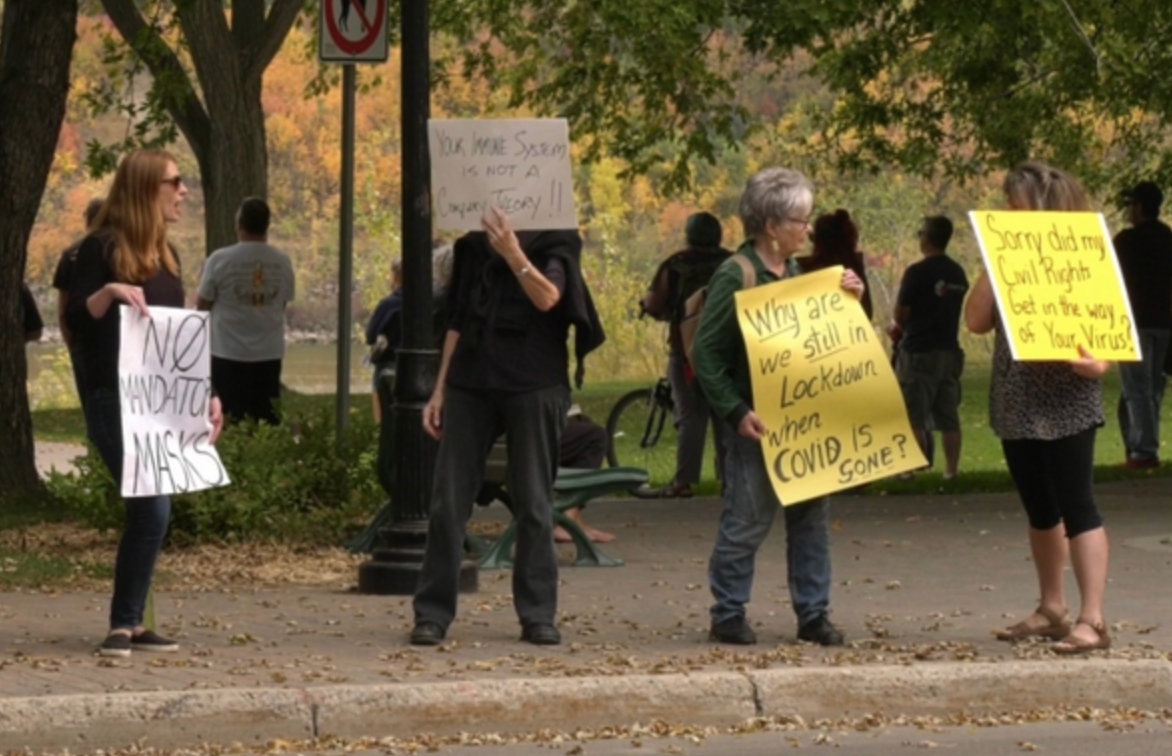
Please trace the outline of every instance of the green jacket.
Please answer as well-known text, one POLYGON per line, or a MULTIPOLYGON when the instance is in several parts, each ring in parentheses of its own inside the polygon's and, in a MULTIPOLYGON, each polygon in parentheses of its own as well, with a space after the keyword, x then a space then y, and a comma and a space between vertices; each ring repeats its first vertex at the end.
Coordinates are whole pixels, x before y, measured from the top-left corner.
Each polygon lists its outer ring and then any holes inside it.
MULTIPOLYGON (((735 309, 735 293, 743 287, 742 268, 731 258, 718 267, 709 284, 693 351, 693 367, 709 406, 734 429, 752 408, 752 393, 750 368, 735 309)), ((753 248, 751 241, 747 241, 736 251, 751 261, 756 272, 756 286, 776 282, 780 278, 765 267, 753 248)), ((798 264, 792 256, 786 262, 786 277, 793 277, 802 273, 798 264)))

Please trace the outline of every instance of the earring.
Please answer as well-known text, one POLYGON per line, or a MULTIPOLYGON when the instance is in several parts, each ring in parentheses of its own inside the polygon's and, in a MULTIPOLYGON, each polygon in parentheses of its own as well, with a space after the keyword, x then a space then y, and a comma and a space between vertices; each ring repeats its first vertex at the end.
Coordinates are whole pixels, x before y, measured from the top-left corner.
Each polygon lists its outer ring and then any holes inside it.
POLYGON ((770 242, 771 248, 773 252, 779 252, 780 248, 778 240, 774 237, 770 237, 770 242))

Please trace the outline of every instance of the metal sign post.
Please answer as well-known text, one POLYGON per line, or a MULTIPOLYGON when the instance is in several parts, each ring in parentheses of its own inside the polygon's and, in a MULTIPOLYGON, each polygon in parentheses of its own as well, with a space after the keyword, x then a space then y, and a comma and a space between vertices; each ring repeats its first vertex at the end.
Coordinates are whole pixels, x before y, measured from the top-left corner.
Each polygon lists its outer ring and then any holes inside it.
POLYGON ((348 421, 351 352, 354 206, 354 170, 356 63, 385 62, 388 57, 388 0, 320 0, 319 60, 324 63, 344 63, 342 82, 341 162, 339 224, 339 258, 336 399, 336 445, 340 450, 348 421))

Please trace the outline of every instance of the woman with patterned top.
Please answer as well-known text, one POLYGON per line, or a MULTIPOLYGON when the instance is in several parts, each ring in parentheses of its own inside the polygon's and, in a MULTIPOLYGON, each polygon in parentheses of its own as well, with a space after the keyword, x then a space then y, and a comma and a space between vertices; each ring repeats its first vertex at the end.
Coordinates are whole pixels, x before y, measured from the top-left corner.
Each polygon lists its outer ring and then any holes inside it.
MULTIPOLYGON (((123 469, 123 444, 118 376, 121 304, 127 305, 135 318, 149 315, 149 306, 183 307, 185 299, 177 256, 167 241, 167 225, 180 219, 180 205, 187 193, 173 156, 158 150, 138 150, 127 155, 118 166, 108 198, 95 217, 94 230, 83 240, 72 263, 65 315, 72 337, 71 352, 81 363, 79 391, 88 437, 118 485, 123 469)), ((169 496, 125 497, 125 525, 116 556, 108 634, 99 649, 101 656, 126 657, 133 651, 175 652, 179 645, 143 626, 145 607, 155 563, 168 527, 170 502, 169 496)), ((213 444, 223 422, 218 398, 209 400, 210 439, 213 444)))
MULTIPOLYGON (((990 425, 1001 440, 1005 459, 1029 519, 1029 541, 1041 595, 1039 607, 1024 620, 995 634, 1001 641, 1037 636, 1058 640, 1051 647, 1055 653, 1074 654, 1111 646, 1102 611, 1108 564, 1108 539, 1092 492, 1095 433, 1104 422, 1099 378, 1107 371, 1108 363, 1095 359, 1082 345, 1069 362, 1021 362, 1013 360, 988 276, 980 275, 964 308, 968 329, 977 335, 994 331, 994 349, 990 393, 990 425), (1064 598, 1063 573, 1068 551, 1079 589, 1081 606, 1077 619, 1072 623, 1064 598)), ((1002 184, 1010 210, 1088 211, 1086 194, 1077 179, 1062 171, 1040 163, 1026 162, 1011 170, 1002 184)))

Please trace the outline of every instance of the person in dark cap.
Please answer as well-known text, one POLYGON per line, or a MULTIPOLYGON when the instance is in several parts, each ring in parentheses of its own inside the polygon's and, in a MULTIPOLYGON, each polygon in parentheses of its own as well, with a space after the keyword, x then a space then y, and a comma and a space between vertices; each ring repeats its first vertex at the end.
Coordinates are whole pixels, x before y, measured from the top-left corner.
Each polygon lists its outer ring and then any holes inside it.
POLYGON ((1164 195, 1154 182, 1142 181, 1123 194, 1126 214, 1131 227, 1120 232, 1114 239, 1114 245, 1137 329, 1142 362, 1120 362, 1121 395, 1118 407, 1118 418, 1126 452, 1125 468, 1143 469, 1159 467, 1159 448, 1160 410, 1166 382, 1164 369, 1172 328, 1172 229, 1158 218, 1164 195))
MULTIPOLYGON (((699 212, 688 217, 685 227, 686 247, 668 257, 659 267, 641 303, 643 313, 669 323, 668 338, 669 348, 668 377, 672 390, 674 422, 678 432, 676 469, 672 480, 660 491, 664 498, 685 498, 692 496, 692 486, 699 482, 710 413, 708 405, 695 383, 694 374, 686 359, 679 326, 684 314, 684 302, 697 290, 707 285, 715 271, 732 253, 721 247, 722 229, 720 221, 711 213, 699 212)), ((717 461, 721 459, 719 437, 717 433, 717 461)))

